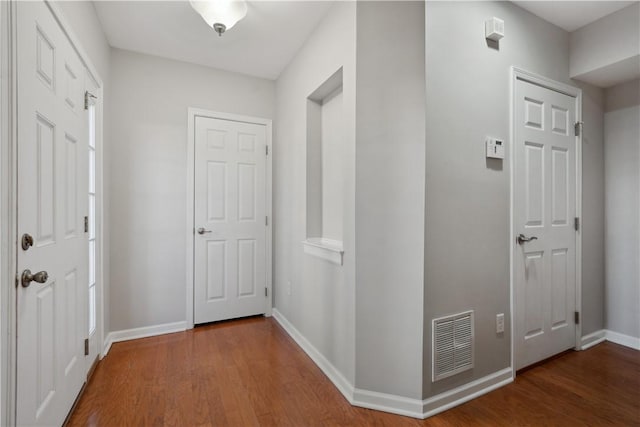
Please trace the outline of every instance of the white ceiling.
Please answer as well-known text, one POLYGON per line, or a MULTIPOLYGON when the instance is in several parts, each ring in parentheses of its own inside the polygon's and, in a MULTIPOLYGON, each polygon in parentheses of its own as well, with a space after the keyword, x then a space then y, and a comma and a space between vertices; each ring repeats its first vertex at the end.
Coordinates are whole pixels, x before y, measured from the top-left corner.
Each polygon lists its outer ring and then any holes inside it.
POLYGON ((514 3, 549 22, 570 32, 597 20, 614 12, 635 3, 634 1, 514 1, 514 3))
POLYGON ((328 11, 332 1, 249 1, 247 16, 224 34, 220 38, 191 7, 187 1, 95 1, 95 7, 109 44, 114 47, 269 79, 276 79, 328 11))
MULTIPOLYGON (((270 1, 258 0, 248 1, 248 15, 220 38, 189 5, 188 1, 94 1, 95 7, 109 44, 114 47, 270 79, 277 78, 324 16, 333 2, 325 0, 310 0, 270 1)), ((519 6, 568 31, 573 31, 635 2, 631 1, 513 1, 519 6)))

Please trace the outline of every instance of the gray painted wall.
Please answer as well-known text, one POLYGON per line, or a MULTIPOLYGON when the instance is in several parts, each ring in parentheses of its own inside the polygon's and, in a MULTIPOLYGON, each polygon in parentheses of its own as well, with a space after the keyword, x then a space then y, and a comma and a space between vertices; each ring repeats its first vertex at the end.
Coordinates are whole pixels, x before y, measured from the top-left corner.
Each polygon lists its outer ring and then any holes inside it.
POLYGON ((640 3, 636 3, 615 12, 574 31, 570 35, 570 75, 575 78, 593 79, 605 83, 605 87, 621 78, 637 78, 640 74, 640 3))
POLYGON ((111 101, 108 108, 110 141, 107 150, 110 161, 110 216, 111 222, 110 265, 111 331, 155 325, 185 320, 186 292, 186 238, 185 234, 187 165, 187 107, 196 107, 216 111, 268 118, 274 118, 274 82, 175 61, 114 49, 111 58, 111 101))
POLYGON ((56 1, 55 3, 60 9, 71 26, 76 35, 81 42, 86 53, 90 57, 100 76, 103 80, 108 81, 110 61, 110 47, 104 34, 93 4, 91 1, 56 1))
POLYGON ((425 135, 424 4, 420 2, 357 2, 356 201, 356 388, 421 399, 423 286, 425 135))
POLYGON ((274 272, 275 306, 312 345, 353 385, 355 374, 355 265, 354 190, 355 112, 355 2, 336 2, 276 82, 276 112, 273 165, 274 205, 274 272), (343 67, 343 117, 345 129, 344 143, 343 224, 344 264, 339 266, 303 253, 302 242, 306 237, 307 118, 307 98, 341 67, 343 67))
MULTIPOLYGON (((428 2, 426 13, 427 138, 426 163, 424 336, 423 396, 431 396, 510 366, 510 316, 509 272, 510 240, 510 142, 506 148, 507 158, 501 162, 485 160, 484 139, 489 135, 509 141, 510 67, 516 66, 564 83, 569 83, 569 33, 508 2, 428 2), (435 317, 475 309, 475 369, 435 383, 431 382, 431 320, 435 317), (494 16, 504 19, 506 35, 497 49, 490 47, 484 39, 484 21, 494 16), (505 312, 505 334, 495 334, 495 316, 505 312)), ((582 86, 589 90, 585 107, 585 160, 590 167, 583 170, 585 182, 594 184, 585 200, 583 252, 586 260, 600 259, 603 250, 597 246, 602 239, 602 213, 597 204, 602 198, 602 163, 597 160, 602 149, 601 110, 601 93, 591 87, 582 86)), ((597 261, 586 268, 590 276, 583 284, 583 296, 588 304, 583 309, 583 318, 590 318, 588 329, 598 329, 602 324, 602 312, 597 303, 602 294, 602 263, 597 261)))
POLYGON ((640 339, 640 79, 608 89, 606 95, 605 134, 606 230, 606 325, 608 330, 640 339))
POLYGON ((605 321, 604 310, 605 282, 604 218, 605 212, 604 165, 604 90, 584 83, 574 81, 574 85, 580 87, 583 92, 583 120, 582 157, 583 173, 582 214, 581 222, 582 236, 582 336, 604 329, 605 321))

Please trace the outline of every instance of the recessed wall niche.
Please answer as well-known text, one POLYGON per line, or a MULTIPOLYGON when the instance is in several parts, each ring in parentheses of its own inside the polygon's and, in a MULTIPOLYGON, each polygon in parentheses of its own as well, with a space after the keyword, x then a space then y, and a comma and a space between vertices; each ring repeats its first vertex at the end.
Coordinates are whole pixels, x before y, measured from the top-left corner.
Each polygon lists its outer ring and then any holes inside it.
POLYGON ((307 137, 306 190, 307 198, 306 239, 303 243, 305 252, 342 266, 343 248, 344 188, 343 182, 345 173, 344 168, 345 132, 343 94, 343 73, 341 67, 315 90, 307 99, 307 137))

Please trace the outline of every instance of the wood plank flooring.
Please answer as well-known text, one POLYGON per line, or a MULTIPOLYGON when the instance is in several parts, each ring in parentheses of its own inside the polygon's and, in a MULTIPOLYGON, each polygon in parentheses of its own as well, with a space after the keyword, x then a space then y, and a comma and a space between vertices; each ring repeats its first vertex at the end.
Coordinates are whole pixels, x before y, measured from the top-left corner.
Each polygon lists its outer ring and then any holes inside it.
POLYGON ((68 426, 377 426, 618 426, 640 426, 640 352, 610 343, 603 343, 585 351, 569 353, 519 374, 514 383, 426 420, 419 420, 351 406, 317 367, 273 319, 259 317, 209 325, 185 332, 114 344, 109 353, 99 365, 69 419, 68 426))

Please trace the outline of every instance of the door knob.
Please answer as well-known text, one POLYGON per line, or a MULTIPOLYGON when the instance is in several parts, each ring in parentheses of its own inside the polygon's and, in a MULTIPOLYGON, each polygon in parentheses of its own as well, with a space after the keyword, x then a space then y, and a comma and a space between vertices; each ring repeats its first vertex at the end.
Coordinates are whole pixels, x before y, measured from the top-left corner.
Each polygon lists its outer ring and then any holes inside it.
POLYGON ((207 230, 202 227, 201 227, 197 229, 198 234, 202 235, 206 233, 210 233, 212 232, 211 230, 207 230))
POLYGON ((537 237, 533 236, 528 238, 524 235, 523 234, 519 234, 517 237, 517 243, 521 245, 527 242, 534 241, 532 240, 537 240, 537 237))
POLYGON ((46 271, 42 271, 32 274, 30 270, 26 268, 23 272, 21 276, 21 283, 24 288, 29 287, 32 281, 39 283, 45 283, 48 279, 48 274, 46 271))

